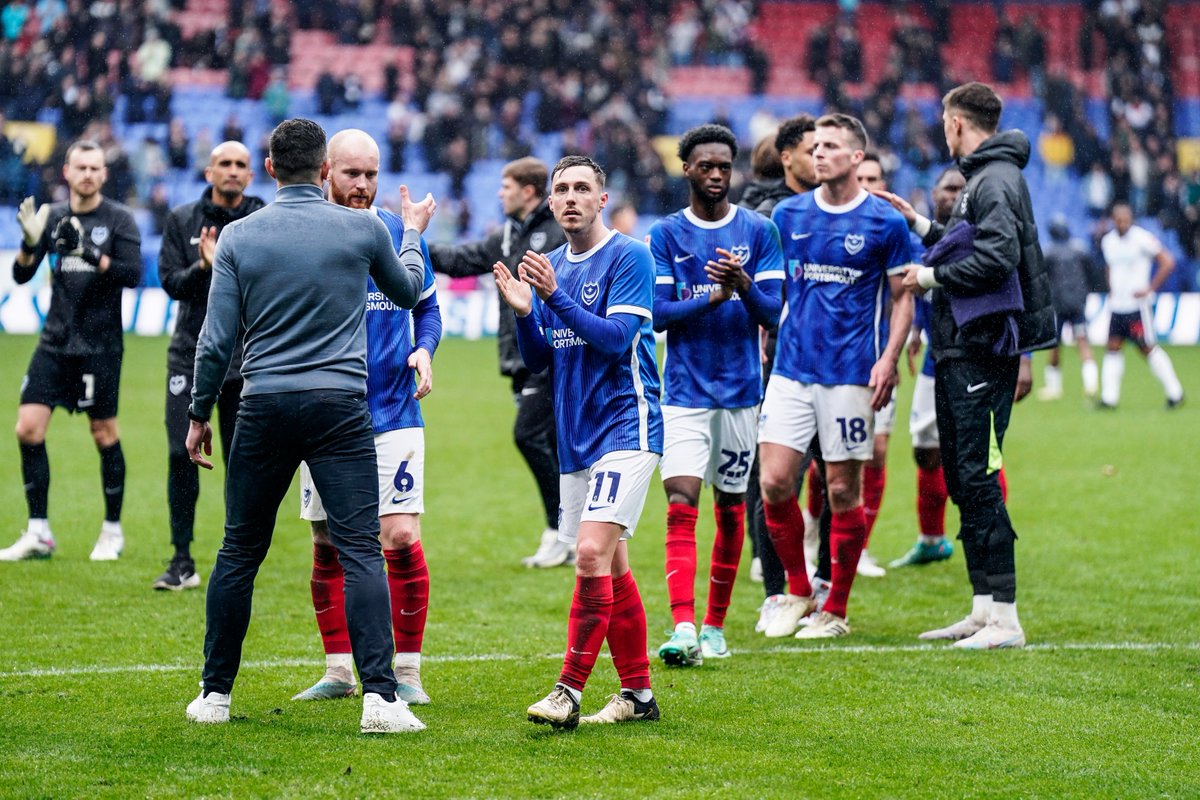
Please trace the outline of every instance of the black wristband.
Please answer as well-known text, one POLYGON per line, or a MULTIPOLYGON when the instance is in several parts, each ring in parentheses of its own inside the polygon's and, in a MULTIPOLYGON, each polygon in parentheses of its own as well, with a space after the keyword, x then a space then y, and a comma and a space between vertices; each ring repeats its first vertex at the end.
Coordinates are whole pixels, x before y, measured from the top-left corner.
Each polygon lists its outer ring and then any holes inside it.
POLYGON ((39 249, 39 245, 36 244, 31 247, 26 244, 24 238, 22 237, 20 245, 20 252, 27 256, 31 256, 36 255, 39 249))
POLYGON ((194 422, 201 423, 206 423, 209 421, 209 417, 205 416, 201 416, 194 413, 189 406, 187 413, 188 419, 194 422))

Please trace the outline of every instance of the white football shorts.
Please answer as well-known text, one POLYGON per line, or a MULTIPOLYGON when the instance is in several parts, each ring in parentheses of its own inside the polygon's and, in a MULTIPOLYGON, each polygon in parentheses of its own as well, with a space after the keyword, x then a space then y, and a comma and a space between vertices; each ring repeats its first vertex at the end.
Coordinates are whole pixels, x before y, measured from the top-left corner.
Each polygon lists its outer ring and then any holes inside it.
POLYGON ((886 406, 881 410, 874 412, 874 435, 885 435, 890 436, 894 427, 896 411, 895 398, 895 393, 893 390, 893 395, 886 406))
MULTIPOLYGON (((379 517, 394 514, 423 514, 424 456, 424 428, 413 427, 384 432, 375 436, 378 474, 379 517)), ((306 463, 302 462, 300 467, 301 499, 300 518, 307 521, 325 521, 327 517, 322 501, 313 483, 311 474, 306 463)))
POLYGON ((558 540, 570 544, 575 543, 581 521, 616 523, 623 527, 622 539, 631 539, 642 511, 654 471, 660 460, 660 454, 634 450, 630 451, 616 451, 605 454, 587 469, 560 475, 560 506, 558 532, 558 540))
POLYGON ((758 442, 784 445, 801 453, 808 449, 814 435, 819 436, 824 460, 828 462, 867 461, 873 457, 874 411, 871 407, 872 390, 866 386, 852 385, 825 385, 801 383, 775 374, 770 377, 759 419, 758 442))
POLYGON ((746 492, 756 449, 758 407, 723 409, 688 408, 664 405, 662 409, 664 426, 664 452, 660 467, 663 480, 681 476, 696 477, 724 492, 735 494, 746 492))
POLYGON ((916 378, 909 424, 913 448, 918 449, 932 449, 940 447, 935 401, 935 378, 920 373, 916 378))

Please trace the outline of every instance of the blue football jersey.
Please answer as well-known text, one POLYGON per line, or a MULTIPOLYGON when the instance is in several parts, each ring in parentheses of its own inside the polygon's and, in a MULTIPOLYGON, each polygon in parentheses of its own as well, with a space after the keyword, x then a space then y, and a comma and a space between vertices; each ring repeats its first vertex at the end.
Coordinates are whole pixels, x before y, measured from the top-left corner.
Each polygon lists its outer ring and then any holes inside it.
MULTIPOLYGON (((663 404, 693 408, 742 408, 757 405, 762 399, 762 385, 758 325, 736 291, 731 299, 667 328, 667 348, 663 378, 663 404)), ((732 205, 728 216, 713 223, 698 218, 688 207, 655 223, 650 230, 650 247, 655 263, 659 298, 664 286, 674 293, 673 300, 681 301, 708 294, 720 288, 705 275, 705 262, 718 260, 717 247, 738 255, 745 270, 762 293, 779 297, 784 274, 778 231, 770 221, 747 209, 732 205)))
POLYGON ((555 412, 560 470, 564 474, 586 469, 609 452, 634 449, 662 454, 663 428, 659 399, 660 387, 651 319, 654 281, 653 261, 646 244, 614 231, 601 243, 584 254, 571 254, 567 243, 547 255, 555 271, 558 287, 586 311, 602 317, 622 313, 641 317, 641 324, 630 347, 621 355, 610 357, 589 346, 534 294, 533 313, 553 352, 551 366, 555 396, 555 412))
MULTIPOLYGON (((414 315, 419 319, 427 314, 440 315, 429 251, 422 237, 421 246, 425 264, 424 285, 419 303, 412 311, 397 307, 369 277, 366 312, 367 358, 367 399, 375 434, 410 427, 424 427, 419 403, 413 396, 416 390, 415 372, 406 363, 415 346, 414 315)), ((398 250, 402 242, 404 226, 399 216, 387 210, 372 207, 372 211, 385 223, 398 250)), ((436 338, 432 343, 436 348, 436 338)))
POLYGON ((820 189, 783 200, 776 208, 772 217, 780 233, 786 264, 786 315, 781 325, 774 372, 798 382, 826 385, 869 385, 870 372, 886 345, 886 328, 883 316, 888 297, 888 276, 901 273, 911 259, 908 227, 903 217, 886 202, 862 190, 854 200, 842 206, 832 206, 820 199, 820 189))

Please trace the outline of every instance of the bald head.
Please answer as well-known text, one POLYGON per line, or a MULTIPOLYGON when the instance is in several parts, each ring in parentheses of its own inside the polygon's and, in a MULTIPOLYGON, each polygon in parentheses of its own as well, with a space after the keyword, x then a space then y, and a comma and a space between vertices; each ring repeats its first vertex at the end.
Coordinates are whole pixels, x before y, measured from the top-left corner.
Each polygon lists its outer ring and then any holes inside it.
POLYGON ((235 207, 241 204, 244 191, 253 178, 253 172, 250 166, 250 152, 242 143, 235 141, 226 141, 215 147, 211 153, 209 165, 205 169, 205 178, 213 188, 211 194, 213 202, 222 207, 235 207))
POLYGON ((378 188, 380 153, 378 145, 370 135, 359 129, 347 129, 337 133, 329 140, 328 153, 330 164, 330 199, 336 204, 350 208, 367 209, 373 204, 378 188))

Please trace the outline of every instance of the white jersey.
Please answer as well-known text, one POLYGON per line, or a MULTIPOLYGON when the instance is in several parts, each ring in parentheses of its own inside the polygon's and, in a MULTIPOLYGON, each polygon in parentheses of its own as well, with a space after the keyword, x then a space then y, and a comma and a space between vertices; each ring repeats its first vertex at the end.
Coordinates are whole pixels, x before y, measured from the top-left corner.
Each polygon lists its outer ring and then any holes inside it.
POLYGON ((1123 237, 1114 229, 1101 238, 1101 250, 1109 272, 1109 310, 1114 313, 1135 313, 1142 307, 1142 300, 1135 297, 1135 293, 1150 288, 1153 260, 1162 250, 1162 245, 1154 235, 1137 225, 1132 225, 1123 237))

